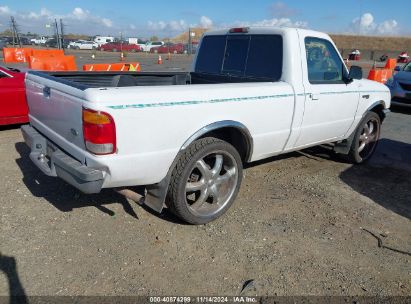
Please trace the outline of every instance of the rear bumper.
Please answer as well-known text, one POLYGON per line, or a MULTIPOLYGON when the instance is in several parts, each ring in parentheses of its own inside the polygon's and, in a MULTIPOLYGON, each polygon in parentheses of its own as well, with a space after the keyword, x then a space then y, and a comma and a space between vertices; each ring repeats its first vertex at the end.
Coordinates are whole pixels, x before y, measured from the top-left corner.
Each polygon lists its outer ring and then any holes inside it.
POLYGON ((90 168, 84 165, 61 150, 54 144, 41 134, 35 129, 29 125, 23 125, 21 129, 25 142, 31 150, 30 154, 30 158, 37 167, 44 173, 49 176, 58 177, 62 179, 71 185, 83 192, 88 194, 100 192, 104 181, 104 176, 102 171, 90 168))

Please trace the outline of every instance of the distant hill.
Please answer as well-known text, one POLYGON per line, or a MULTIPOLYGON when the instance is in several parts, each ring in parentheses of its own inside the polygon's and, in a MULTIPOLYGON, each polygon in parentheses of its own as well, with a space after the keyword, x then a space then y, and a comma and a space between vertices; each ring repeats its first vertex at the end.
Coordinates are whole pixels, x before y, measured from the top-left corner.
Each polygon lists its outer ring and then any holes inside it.
MULTIPOLYGON (((370 36, 342 35, 338 34, 330 34, 330 35, 336 44, 338 48, 346 50, 351 49, 355 49, 375 51, 406 51, 411 52, 411 37, 392 37, 370 36)), ((187 43, 188 39, 188 31, 169 39, 173 42, 178 43, 178 42, 187 43)), ((195 33, 195 37, 193 37, 193 41, 198 41, 201 37, 208 29, 198 28, 193 28, 191 31, 195 33)))
POLYGON ((392 51, 406 51, 411 52, 411 37, 392 37, 370 36, 341 35, 331 34, 330 35, 336 44, 339 49, 354 49, 377 51, 377 50, 392 51))

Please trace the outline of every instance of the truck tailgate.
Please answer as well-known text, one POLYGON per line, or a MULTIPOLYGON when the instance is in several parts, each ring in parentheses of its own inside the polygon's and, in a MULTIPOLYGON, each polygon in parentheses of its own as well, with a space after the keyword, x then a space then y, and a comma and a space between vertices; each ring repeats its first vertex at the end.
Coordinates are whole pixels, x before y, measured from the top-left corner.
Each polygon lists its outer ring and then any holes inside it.
POLYGON ((28 72, 26 78, 26 93, 29 110, 29 117, 31 125, 52 141, 58 145, 80 161, 83 161, 81 150, 85 149, 82 126, 82 108, 85 95, 83 88, 73 83, 61 80, 41 73, 33 72, 28 72))

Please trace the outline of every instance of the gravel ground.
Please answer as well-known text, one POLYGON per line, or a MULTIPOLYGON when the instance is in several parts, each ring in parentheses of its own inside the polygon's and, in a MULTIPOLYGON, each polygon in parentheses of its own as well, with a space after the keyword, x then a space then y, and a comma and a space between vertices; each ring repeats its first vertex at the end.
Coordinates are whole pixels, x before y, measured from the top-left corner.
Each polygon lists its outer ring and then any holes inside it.
MULTIPOLYGON (((0 186, 0 295, 18 294, 35 295, 238 295, 245 281, 253 279, 255 284, 244 294, 253 295, 301 295, 400 296, 411 295, 411 110, 395 109, 383 124, 382 138, 375 155, 368 165, 353 166, 337 159, 324 147, 317 147, 249 165, 244 174, 243 184, 236 202, 225 216, 213 223, 203 226, 185 225, 166 212, 160 216, 108 189, 97 195, 84 195, 62 181, 45 176, 30 161, 18 127, 0 128, 0 169, 3 177, 0 186), (377 237, 383 242, 379 248, 377 237)), ((191 58, 185 55, 175 56, 160 66, 156 64, 156 55, 130 54, 127 61, 140 61, 144 70, 188 70, 191 58)), ((118 53, 98 53, 96 62, 117 61, 118 53)), ((91 62, 90 52, 75 51, 78 65, 91 62)))
POLYGON ((0 130, 0 168, 3 177, 0 186, 0 253, 0 294, 57 295, 238 295, 244 282, 252 278, 256 284, 245 293, 251 295, 399 295, 411 295, 411 177, 411 164, 410 111, 401 110, 390 115, 383 127, 383 138, 371 163, 363 166, 353 166, 330 156, 326 148, 319 147, 278 157, 251 165, 246 169, 243 184, 237 200, 228 213, 216 222, 203 226, 185 225, 166 212, 160 216, 110 190, 106 190, 98 195, 83 195, 59 179, 46 177, 31 162, 18 128, 8 128, 0 130), (372 234, 381 239, 383 247, 378 247, 378 240, 372 234))

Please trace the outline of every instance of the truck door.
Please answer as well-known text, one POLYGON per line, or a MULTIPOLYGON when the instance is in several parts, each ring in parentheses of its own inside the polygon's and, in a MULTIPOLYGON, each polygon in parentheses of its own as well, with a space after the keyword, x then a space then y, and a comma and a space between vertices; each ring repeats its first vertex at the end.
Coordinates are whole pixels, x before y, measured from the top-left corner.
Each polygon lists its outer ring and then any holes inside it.
POLYGON ((305 91, 305 107, 303 120, 300 135, 296 143, 296 147, 299 147, 341 138, 346 134, 353 122, 359 101, 359 81, 354 80, 353 82, 347 84, 344 80, 348 73, 344 64, 334 45, 329 40, 315 37, 305 36, 301 42, 303 45, 302 60, 306 57, 302 65, 303 71, 305 75, 303 79, 305 91))

